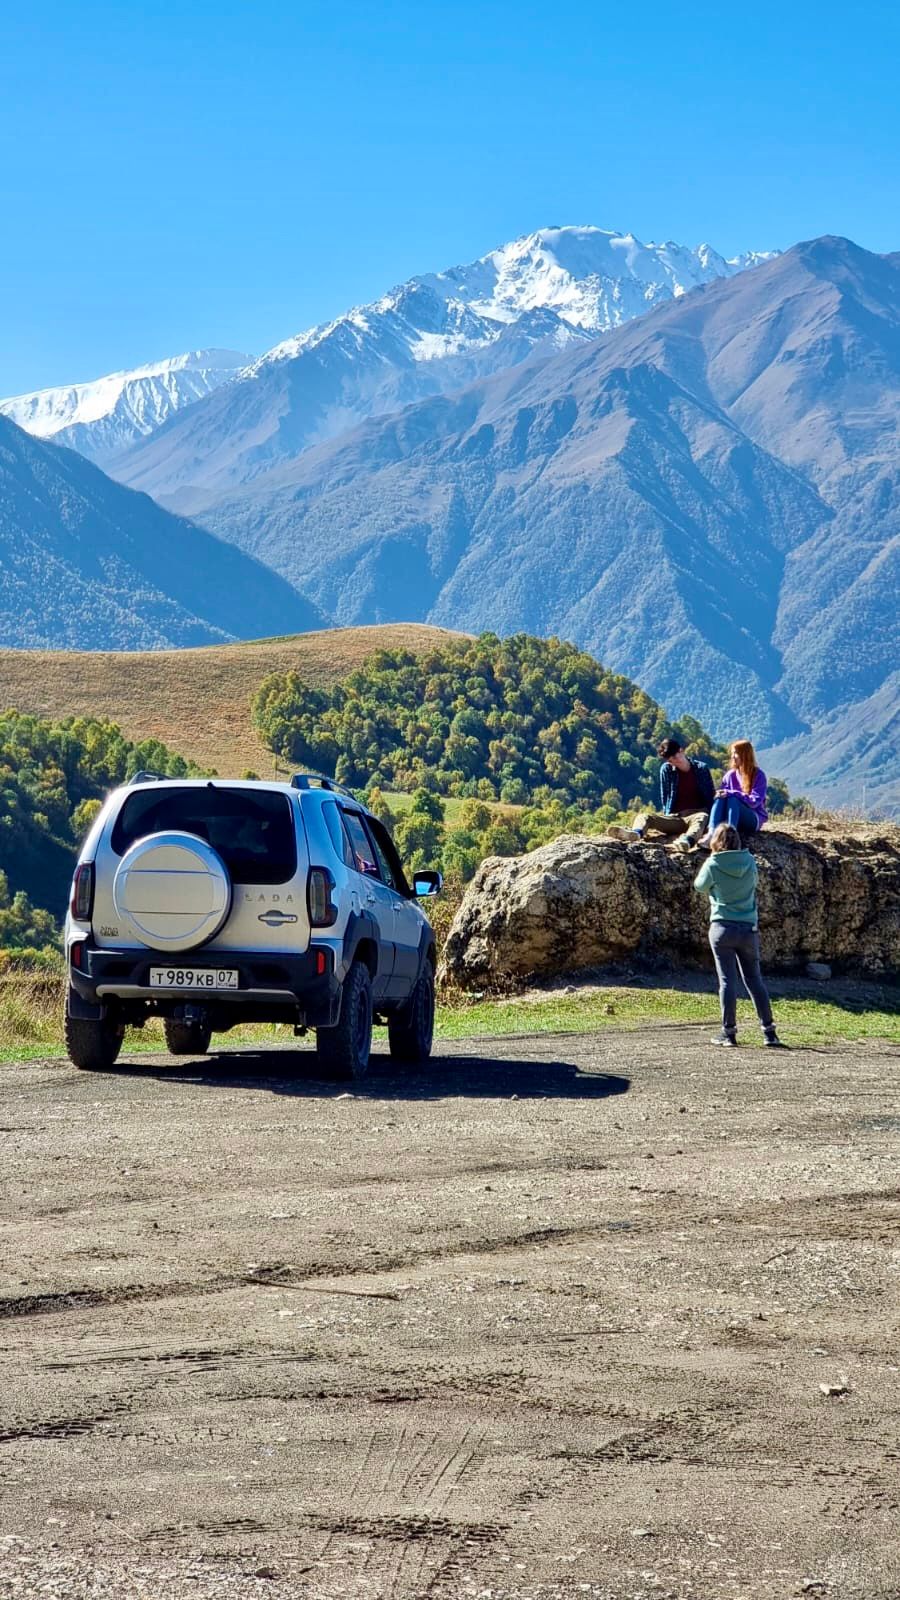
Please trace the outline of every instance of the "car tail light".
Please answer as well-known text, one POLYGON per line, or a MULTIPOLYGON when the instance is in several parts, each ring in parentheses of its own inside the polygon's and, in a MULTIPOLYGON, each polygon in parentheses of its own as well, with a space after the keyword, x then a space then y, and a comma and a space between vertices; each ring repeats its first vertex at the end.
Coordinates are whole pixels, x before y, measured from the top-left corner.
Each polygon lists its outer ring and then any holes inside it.
POLYGON ((310 925, 314 927, 330 927, 337 921, 338 909, 332 899, 332 892, 336 882, 328 869, 320 867, 312 867, 309 872, 307 890, 307 901, 310 925))
POLYGON ((77 867, 73 878, 70 913, 75 920, 83 922, 90 920, 93 908, 94 892, 94 863, 81 863, 77 867))

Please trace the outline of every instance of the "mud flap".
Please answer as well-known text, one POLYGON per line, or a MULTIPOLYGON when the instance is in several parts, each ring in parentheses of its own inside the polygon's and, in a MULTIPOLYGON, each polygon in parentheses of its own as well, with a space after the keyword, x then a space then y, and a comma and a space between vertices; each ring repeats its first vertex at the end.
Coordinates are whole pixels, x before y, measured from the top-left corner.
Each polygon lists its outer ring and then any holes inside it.
POLYGON ((107 1015, 107 1006, 100 1002, 93 1002, 85 999, 70 985, 67 992, 66 1007, 67 1013, 72 1019, 90 1021, 103 1021, 107 1015))

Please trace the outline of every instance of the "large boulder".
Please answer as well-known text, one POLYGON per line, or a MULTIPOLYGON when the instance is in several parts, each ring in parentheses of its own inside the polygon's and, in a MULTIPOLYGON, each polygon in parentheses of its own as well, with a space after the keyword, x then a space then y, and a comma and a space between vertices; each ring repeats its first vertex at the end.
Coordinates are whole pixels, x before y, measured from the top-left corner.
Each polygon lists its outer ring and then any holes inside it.
MULTIPOLYGON (((691 887, 704 855, 681 854, 659 844, 625 845, 595 836, 566 835, 524 857, 485 859, 468 889, 448 935, 441 966, 444 978, 462 988, 509 989, 530 979, 545 979, 636 959, 654 965, 709 966, 708 901, 691 887)), ((760 933, 764 962, 769 969, 796 970, 815 960, 845 970, 878 973, 900 971, 900 827, 864 824, 842 828, 818 822, 794 822, 766 828, 752 844, 759 866, 760 933)))

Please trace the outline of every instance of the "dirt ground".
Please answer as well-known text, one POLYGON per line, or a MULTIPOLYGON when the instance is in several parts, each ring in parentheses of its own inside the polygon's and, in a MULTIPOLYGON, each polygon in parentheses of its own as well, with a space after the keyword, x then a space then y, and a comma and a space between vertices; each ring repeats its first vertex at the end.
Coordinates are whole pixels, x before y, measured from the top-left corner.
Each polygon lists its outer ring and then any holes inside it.
POLYGON ((900 1175, 900 1053, 885 1046, 716 1052, 694 1026, 446 1045, 427 1073, 400 1077, 383 1057, 364 1093, 316 1079, 309 1053, 226 1053, 195 1064, 148 1057, 99 1077, 51 1060, 0 1067, 3 1203, 0 1302, 0 1594, 166 1600, 194 1597, 532 1597, 895 1600, 900 1593, 900 1175))

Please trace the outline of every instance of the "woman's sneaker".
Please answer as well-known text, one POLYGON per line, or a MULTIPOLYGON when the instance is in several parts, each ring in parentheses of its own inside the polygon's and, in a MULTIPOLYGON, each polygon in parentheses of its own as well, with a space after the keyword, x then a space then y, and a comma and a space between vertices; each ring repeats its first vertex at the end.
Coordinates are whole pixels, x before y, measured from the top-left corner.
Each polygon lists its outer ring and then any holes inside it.
POLYGON ((711 1038, 709 1042, 714 1045, 728 1048, 737 1046, 736 1034, 723 1028, 719 1033, 711 1038))
POLYGON ((786 1049, 788 1048, 785 1044, 778 1036, 774 1027, 763 1029, 763 1041, 765 1047, 786 1049))

